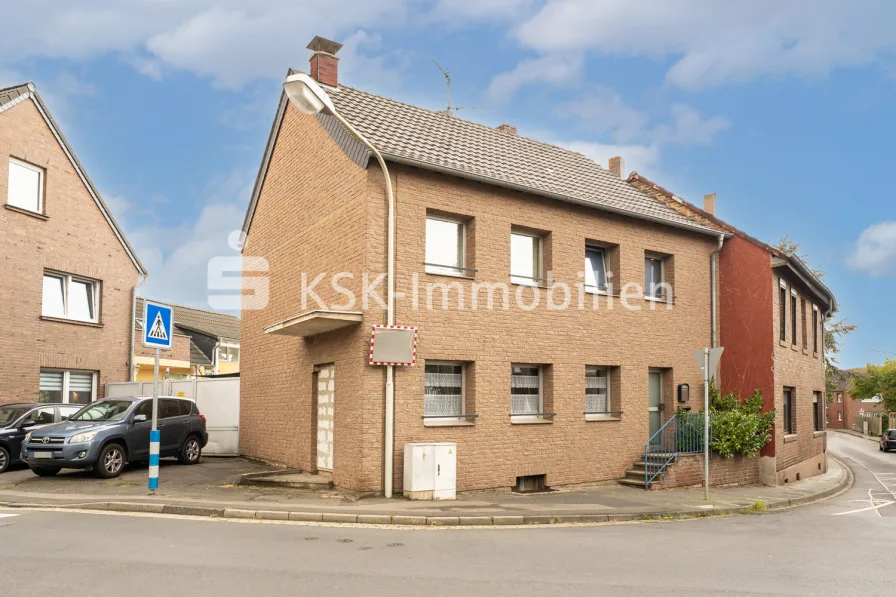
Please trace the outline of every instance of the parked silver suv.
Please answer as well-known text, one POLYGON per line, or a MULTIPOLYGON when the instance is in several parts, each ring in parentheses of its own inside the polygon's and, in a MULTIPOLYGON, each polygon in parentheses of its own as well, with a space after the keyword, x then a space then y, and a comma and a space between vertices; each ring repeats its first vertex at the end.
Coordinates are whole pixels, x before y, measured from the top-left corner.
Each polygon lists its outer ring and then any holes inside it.
MULTIPOLYGON (((23 440, 21 457, 38 476, 53 476, 62 468, 91 469, 101 478, 118 477, 126 462, 149 461, 149 440, 151 427, 152 399, 144 397, 120 397, 106 399, 89 404, 70 417, 69 421, 47 426, 27 434, 23 440)), ((160 457, 176 456, 182 464, 194 464, 199 461, 202 449, 207 443, 206 419, 191 400, 163 396, 159 401, 160 457)))

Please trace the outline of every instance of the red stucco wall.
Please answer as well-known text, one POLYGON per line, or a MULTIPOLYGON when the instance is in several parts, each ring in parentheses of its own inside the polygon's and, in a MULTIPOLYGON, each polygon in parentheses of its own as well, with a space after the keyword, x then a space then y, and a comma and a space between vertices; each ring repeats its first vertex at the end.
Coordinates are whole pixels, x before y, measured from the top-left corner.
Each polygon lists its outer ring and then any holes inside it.
MULTIPOLYGON (((775 346, 772 287, 772 273, 769 253, 744 239, 735 236, 727 240, 719 256, 719 287, 720 345, 725 348, 720 364, 721 387, 724 392, 733 391, 743 398, 750 396, 757 388, 762 390, 765 401, 764 410, 774 409, 774 371, 773 350, 775 346)), ((774 437, 761 452, 765 456, 774 456, 774 437)))

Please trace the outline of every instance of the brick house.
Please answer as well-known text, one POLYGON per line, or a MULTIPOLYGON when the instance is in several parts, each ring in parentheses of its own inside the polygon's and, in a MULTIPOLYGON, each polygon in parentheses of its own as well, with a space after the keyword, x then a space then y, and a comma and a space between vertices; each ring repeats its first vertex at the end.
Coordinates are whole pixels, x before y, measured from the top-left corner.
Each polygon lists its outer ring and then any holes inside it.
POLYGON ((863 369, 839 370, 834 379, 836 385, 831 402, 827 406, 827 427, 834 429, 849 429, 877 436, 881 431, 882 415, 886 414, 880 398, 864 399, 853 399, 850 393, 850 386, 853 378, 863 374, 863 369))
POLYGON ((0 402, 27 401, 82 403, 101 397, 104 382, 128 381, 132 357, 132 312, 135 286, 145 270, 34 87, 33 83, 0 90, 0 196, 4 203, 0 213, 0 280, 0 402))
MULTIPOLYGON (((174 330, 172 350, 162 354, 160 361, 160 375, 167 379, 181 379, 192 376, 239 374, 240 337, 240 321, 238 317, 223 313, 178 305, 169 305, 173 308, 174 330)), ((134 377, 135 381, 149 381, 153 380, 154 350, 143 347, 141 333, 142 328, 143 298, 138 297, 135 326, 137 330, 134 347, 136 355, 134 377)))
MULTIPOLYGON (((411 441, 457 442, 457 490, 514 486, 523 477, 541 477, 548 486, 617 479, 643 454, 644 441, 676 410, 679 385, 688 385, 697 397, 702 381, 691 351, 711 345, 711 263, 721 232, 667 206, 620 177, 619 163, 606 170, 580 154, 518 136, 512 126, 492 128, 387 99, 339 84, 335 44, 317 39, 310 69, 345 118, 385 154, 396 200, 396 290, 405 296, 397 302, 397 323, 419 327, 417 366, 396 368, 392 490, 401 491, 403 446, 411 441), (547 303, 561 282, 570 286, 586 306, 557 309, 547 303), (497 291, 490 309, 487 285, 506 285, 510 301, 497 291), (631 298, 630 285, 646 290, 631 298), (428 294, 438 306, 425 309, 428 294)), ((372 324, 385 324, 384 306, 373 300, 362 306, 347 297, 365 297, 363 275, 386 272, 387 209, 383 171, 331 115, 306 116, 282 96, 244 224, 244 257, 263 258, 269 266, 268 305, 242 311, 241 442, 242 453, 312 471, 331 470, 336 485, 360 491, 384 492, 384 369, 367 364, 372 324), (303 291, 318 274, 344 273, 314 286, 316 299, 303 291)))
POLYGON ((715 194, 705 196, 703 210, 636 173, 631 173, 629 182, 671 208, 693 217, 694 221, 721 228, 730 234, 719 254, 719 345, 725 348, 719 368, 720 386, 724 392, 733 391, 742 397, 751 396, 757 388, 763 392, 765 410, 777 409, 772 441, 761 451, 760 476, 763 483, 774 486, 825 472, 827 467, 824 431, 826 385, 823 322, 838 308, 833 294, 799 259, 754 238, 715 216, 715 194))

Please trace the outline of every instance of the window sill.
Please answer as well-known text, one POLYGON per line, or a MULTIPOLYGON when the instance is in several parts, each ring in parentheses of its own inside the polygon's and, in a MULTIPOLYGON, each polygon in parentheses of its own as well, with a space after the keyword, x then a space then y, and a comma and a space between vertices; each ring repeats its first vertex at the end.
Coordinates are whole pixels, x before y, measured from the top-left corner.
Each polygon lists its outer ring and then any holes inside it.
POLYGON ((42 316, 39 318, 43 321, 55 322, 60 323, 78 325, 97 328, 102 328, 104 327, 102 323, 85 321, 54 317, 46 316, 42 316))
POLYGON ((780 340, 779 338, 779 346, 783 348, 787 348, 789 345, 787 341, 785 340, 780 340))
POLYGON ((424 417, 424 427, 452 427, 475 426, 474 422, 460 417, 456 418, 432 418, 424 417))
POLYGON ((473 280, 474 277, 466 274, 447 272, 449 271, 433 271, 428 268, 424 270, 426 275, 441 277, 447 277, 466 280, 473 280))
POLYGON ((798 349, 796 345, 792 344, 791 343, 791 347, 792 351, 797 352, 798 352, 798 349))
POLYGON ((42 213, 36 212, 23 208, 7 204, 5 204, 5 208, 11 211, 32 217, 44 221, 48 221, 49 217, 42 213))
POLYGON ((605 414, 585 414, 585 422, 610 421, 621 421, 621 417, 615 415, 605 414))
POLYGON ((825 435, 825 431, 821 430, 822 431, 815 431, 813 434, 813 438, 817 438, 821 437, 825 435))
POLYGON ((536 415, 511 415, 511 424, 518 425, 541 424, 552 424, 554 420, 536 415))
POLYGON ((783 436, 783 439, 784 443, 788 443, 796 441, 798 438, 798 434, 792 433, 794 434, 788 434, 783 436))
POLYGON ((813 352, 813 358, 819 358, 819 353, 817 352, 813 352))
POLYGON ((802 350, 802 354, 808 356, 809 352, 808 349, 804 348, 802 350))
POLYGON ((645 301, 656 304, 661 304, 674 305, 674 300, 668 300, 662 297, 654 297, 646 296, 643 297, 645 301))
POLYGON ((511 285, 515 286, 528 287, 539 289, 549 289, 550 285, 542 283, 527 282, 523 281, 515 280, 511 279, 511 285))

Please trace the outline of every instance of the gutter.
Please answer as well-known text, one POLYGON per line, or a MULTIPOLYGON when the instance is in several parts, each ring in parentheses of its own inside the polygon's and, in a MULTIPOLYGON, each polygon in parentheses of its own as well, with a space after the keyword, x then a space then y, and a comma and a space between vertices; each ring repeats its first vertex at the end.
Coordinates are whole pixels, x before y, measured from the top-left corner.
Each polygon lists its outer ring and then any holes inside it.
POLYGON ((143 279, 135 285, 132 290, 131 305, 131 324, 129 362, 129 381, 136 381, 135 360, 136 322, 136 307, 137 289, 144 285, 148 279, 148 273, 141 274, 143 279))
POLYGON ((712 253, 710 257, 711 283, 711 347, 716 348, 718 344, 718 327, 717 323, 718 307, 718 267, 716 259, 723 247, 726 236, 723 234, 719 234, 718 239, 718 246, 712 253))
POLYGON ((502 187, 529 194, 533 194, 561 201, 617 214, 637 219, 644 220, 697 233, 716 236, 720 233, 715 230, 694 224, 671 221, 665 219, 578 199, 563 195, 501 180, 452 168, 384 152, 383 157, 391 161, 427 170, 434 171, 495 186, 502 187))

